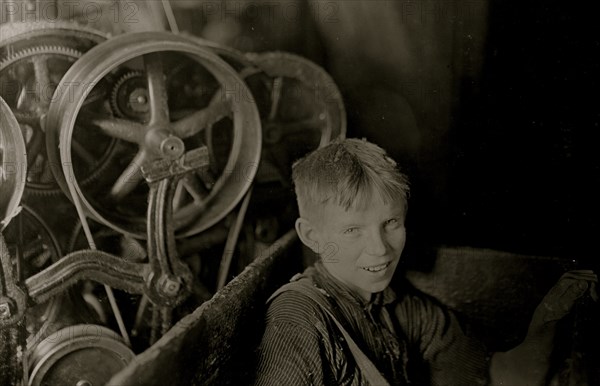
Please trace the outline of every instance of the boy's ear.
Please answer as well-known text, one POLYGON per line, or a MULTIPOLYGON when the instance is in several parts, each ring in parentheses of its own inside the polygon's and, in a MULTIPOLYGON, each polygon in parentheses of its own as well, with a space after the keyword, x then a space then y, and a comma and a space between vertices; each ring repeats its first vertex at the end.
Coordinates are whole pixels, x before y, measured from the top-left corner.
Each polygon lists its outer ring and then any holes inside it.
POLYGON ((311 224, 309 220, 302 218, 298 218, 295 224, 296 230, 299 237, 303 244, 305 245, 318 255, 319 253, 319 243, 318 230, 311 224))

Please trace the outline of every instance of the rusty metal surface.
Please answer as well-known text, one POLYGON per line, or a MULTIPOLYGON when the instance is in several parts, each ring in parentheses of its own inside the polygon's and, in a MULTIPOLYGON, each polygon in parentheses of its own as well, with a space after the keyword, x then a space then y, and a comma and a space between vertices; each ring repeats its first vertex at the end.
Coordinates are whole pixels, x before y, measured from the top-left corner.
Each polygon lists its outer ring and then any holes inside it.
POLYGON ((252 366, 252 357, 248 356, 260 337, 265 300, 275 289, 286 282, 296 272, 301 269, 296 232, 291 230, 273 244, 269 252, 253 262, 238 276, 212 298, 191 314, 179 321, 174 327, 149 349, 137 356, 136 360, 112 378, 107 385, 154 385, 177 384, 212 385, 235 385, 248 376, 252 366), (166 374, 165 368, 174 369, 166 374))
POLYGON ((81 280, 90 279, 133 293, 144 293, 144 280, 149 270, 147 265, 128 262, 119 257, 98 250, 82 250, 70 253, 47 269, 29 278, 25 282, 28 294, 35 303, 41 303, 63 292, 81 280))

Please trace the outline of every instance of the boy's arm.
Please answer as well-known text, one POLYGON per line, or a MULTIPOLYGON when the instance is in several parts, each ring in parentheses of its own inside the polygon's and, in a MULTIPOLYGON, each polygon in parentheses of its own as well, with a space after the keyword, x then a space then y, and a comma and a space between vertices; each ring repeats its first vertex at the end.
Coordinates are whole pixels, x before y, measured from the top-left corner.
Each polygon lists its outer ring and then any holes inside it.
POLYGON ((396 316, 411 346, 420 352, 421 360, 419 367, 415 367, 419 360, 414 357, 410 375, 411 380, 417 384, 446 385, 484 385, 488 383, 489 363, 488 352, 482 343, 465 335, 456 317, 452 312, 432 298, 422 293, 414 291, 402 300, 396 308, 396 316))
POLYGON ((525 339, 520 345, 507 352, 494 354, 491 361, 490 376, 492 385, 541 385, 545 384, 549 368, 550 359, 553 349, 557 323, 569 313, 576 301, 588 292, 593 299, 597 300, 596 286, 598 281, 597 276, 591 271, 570 271, 563 275, 538 306, 534 313, 525 339))
POLYGON ((324 376, 322 370, 323 366, 318 338, 308 331, 303 331, 302 327, 289 323, 273 323, 268 325, 258 351, 258 369, 255 382, 255 386, 306 385, 325 385, 324 376))
POLYGON ((329 383, 325 371, 328 367, 327 358, 323 358, 326 350, 323 346, 324 342, 319 333, 318 323, 315 319, 314 312, 306 298, 294 291, 289 291, 280 295, 272 301, 267 314, 265 331, 257 352, 258 359, 255 386, 306 385, 324 385, 329 383))

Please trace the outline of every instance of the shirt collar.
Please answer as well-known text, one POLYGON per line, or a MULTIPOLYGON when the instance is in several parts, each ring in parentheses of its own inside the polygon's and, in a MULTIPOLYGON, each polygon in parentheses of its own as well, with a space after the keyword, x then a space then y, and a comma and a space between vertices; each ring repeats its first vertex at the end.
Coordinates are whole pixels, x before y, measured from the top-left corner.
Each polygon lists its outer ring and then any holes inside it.
POLYGON ((393 289, 388 286, 383 291, 372 294, 371 299, 368 301, 354 291, 347 285, 336 278, 326 269, 323 263, 319 260, 311 267, 306 270, 305 274, 312 277, 314 282, 332 296, 336 297, 340 296, 364 308, 369 309, 374 305, 379 306, 391 304, 396 301, 397 297, 393 289))

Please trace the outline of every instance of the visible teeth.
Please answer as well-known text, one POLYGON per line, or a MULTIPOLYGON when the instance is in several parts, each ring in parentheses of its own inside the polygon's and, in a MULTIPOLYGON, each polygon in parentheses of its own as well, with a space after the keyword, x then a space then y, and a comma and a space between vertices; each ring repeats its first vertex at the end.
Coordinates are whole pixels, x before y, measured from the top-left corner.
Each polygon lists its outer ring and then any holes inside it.
POLYGON ((386 268, 389 264, 390 263, 385 263, 377 266, 367 267, 362 267, 363 269, 368 271, 371 272, 377 272, 382 270, 386 268))

